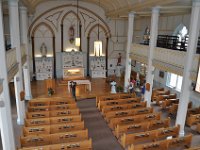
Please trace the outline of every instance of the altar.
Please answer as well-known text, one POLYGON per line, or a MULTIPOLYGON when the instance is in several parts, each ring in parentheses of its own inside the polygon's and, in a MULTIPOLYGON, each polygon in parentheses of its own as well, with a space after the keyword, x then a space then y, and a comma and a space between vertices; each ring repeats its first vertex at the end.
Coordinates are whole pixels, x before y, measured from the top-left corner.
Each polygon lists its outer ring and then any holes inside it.
MULTIPOLYGON (((91 82, 88 80, 73 80, 74 83, 75 81, 77 85, 87 85, 88 90, 91 91, 91 82)), ((68 90, 70 93, 70 82, 72 81, 68 81, 68 90)))
POLYGON ((66 52, 62 53, 62 62, 63 76, 63 80, 73 80, 77 79, 84 78, 84 74, 83 59, 83 53, 79 51, 76 51, 72 50, 71 52, 66 52))

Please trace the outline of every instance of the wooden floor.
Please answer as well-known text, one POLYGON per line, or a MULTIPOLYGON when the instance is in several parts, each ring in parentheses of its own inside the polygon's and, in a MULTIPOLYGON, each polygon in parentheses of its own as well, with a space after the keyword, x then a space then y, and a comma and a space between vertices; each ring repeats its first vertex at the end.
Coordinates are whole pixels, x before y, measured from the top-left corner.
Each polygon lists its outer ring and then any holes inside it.
MULTIPOLYGON (((110 93, 110 91, 111 87, 109 82, 106 82, 106 79, 100 78, 102 79, 98 79, 98 78, 96 79, 90 79, 91 83, 92 90, 89 92, 85 86, 86 85, 78 85, 76 88, 76 95, 78 100, 83 99, 89 98, 93 98, 99 95, 104 95, 110 93)), ((44 81, 33 81, 31 82, 32 94, 33 98, 37 98, 48 97, 45 90, 46 89, 44 81)), ((68 88, 67 85, 61 85, 59 81, 61 80, 58 80, 60 79, 56 80, 56 91, 54 95, 51 97, 71 97, 71 93, 68 92, 68 88)), ((119 78, 116 78, 115 80, 117 83, 117 85, 123 85, 123 79, 119 78)))

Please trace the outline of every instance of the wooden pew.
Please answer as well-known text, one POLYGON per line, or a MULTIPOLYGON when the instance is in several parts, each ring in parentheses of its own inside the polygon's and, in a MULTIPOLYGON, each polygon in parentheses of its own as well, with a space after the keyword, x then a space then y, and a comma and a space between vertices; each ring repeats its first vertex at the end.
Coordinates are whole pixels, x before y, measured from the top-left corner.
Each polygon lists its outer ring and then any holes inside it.
MULTIPOLYGON (((136 145, 132 144, 128 149, 129 150, 173 150, 178 148, 182 148, 182 149, 186 147, 190 147, 192 139, 192 135, 188 135, 186 136, 177 138, 173 138, 169 140, 163 140, 155 142, 148 143, 136 145)), ((199 150, 198 148, 196 149, 189 148, 189 149, 186 150, 199 150)))
POLYGON ((187 117, 186 121, 186 125, 187 125, 191 127, 193 125, 197 125, 195 124, 200 123, 200 114, 195 114, 197 115, 191 115, 188 117, 187 117))
POLYGON ((169 94, 165 95, 158 95, 155 99, 157 105, 161 104, 159 103, 165 101, 167 99, 174 99, 178 96, 175 94, 169 94))
POLYGON ((194 108, 188 109, 187 113, 187 117, 190 117, 188 116, 193 115, 200 114, 200 107, 196 107, 198 108, 194 108))
POLYGON ((64 132, 79 130, 83 130, 84 128, 84 123, 83 121, 81 122, 77 122, 61 124, 46 125, 38 126, 27 127, 23 127, 23 136, 38 135, 46 134, 50 134, 64 132))
POLYGON ((147 108, 142 108, 134 109, 130 109, 119 111, 111 111, 105 114, 105 120, 109 122, 110 119, 113 118, 117 117, 130 116, 136 115, 143 114, 153 113, 153 108, 151 107, 147 108))
POLYGON ((26 113, 27 119, 43 118, 54 117, 64 116, 73 115, 78 115, 80 114, 79 109, 71 109, 73 110, 68 110, 52 111, 36 112, 28 112, 26 113))
POLYGON ((117 105, 126 104, 139 103, 141 99, 142 98, 129 98, 127 99, 123 99, 113 100, 103 101, 99 101, 98 105, 98 109, 101 111, 104 106, 110 106, 117 105))
POLYGON ((112 129, 114 129, 115 126, 119 124, 119 125, 128 124, 135 123, 139 123, 145 120, 147 121, 152 120, 160 120, 161 116, 161 113, 149 113, 151 114, 146 114, 131 116, 122 117, 116 118, 112 118, 109 123, 109 127, 112 129))
POLYGON ((169 95, 170 93, 170 91, 169 90, 165 90, 163 91, 156 91, 152 100, 152 101, 156 101, 157 97, 161 95, 169 95))
POLYGON ((81 119, 81 115, 74 115, 72 116, 66 116, 58 117, 46 118, 30 119, 25 119, 25 125, 26 127, 37 126, 42 125, 57 124, 65 123, 74 122, 79 122, 83 119, 81 119))
POLYGON ((31 147, 25 148, 27 147, 19 149, 20 150, 92 150, 92 140, 90 139, 88 140, 84 140, 73 142, 69 142, 58 144, 53 144, 49 145, 51 144, 45 146, 31 147))
POLYGON ((136 97, 136 94, 134 93, 130 94, 124 93, 120 94, 111 94, 100 96, 96 96, 96 106, 98 106, 99 101, 109 100, 122 99, 132 98, 136 97))
MULTIPOLYGON (((172 105, 169 109, 168 111, 170 115, 174 115, 172 116, 176 115, 178 109, 178 105, 180 104, 172 104, 172 105)), ((188 109, 192 107, 192 102, 189 102, 188 107, 188 109)))
POLYGON ((178 104, 179 103, 179 99, 166 99, 166 100, 162 102, 161 107, 163 110, 167 109, 173 104, 178 104))
POLYGON ((31 106, 27 108, 28 112, 34 112, 49 111, 59 110, 70 109, 77 109, 77 105, 75 104, 66 104, 64 105, 60 105, 46 106, 41 106, 33 107, 31 106))
POLYGON ((115 136, 118 138, 124 133, 135 133, 147 131, 154 130, 160 128, 164 128, 162 127, 166 128, 170 126, 170 118, 168 118, 164 120, 159 120, 145 121, 144 119, 144 122, 132 124, 124 125, 117 125, 114 131, 115 136))
POLYGON ((157 91, 164 91, 164 88, 154 88, 152 91, 152 96, 151 98, 152 100, 155 95, 157 91))
POLYGON ((102 114, 105 115, 105 113, 109 112, 110 111, 118 110, 122 110, 134 108, 143 108, 147 106, 147 102, 146 101, 144 102, 129 104, 125 104, 110 106, 104 106, 102 109, 102 114))
POLYGON ((195 146, 197 147, 191 147, 187 149, 183 149, 186 150, 200 150, 200 146, 195 146))
POLYGON ((169 136, 177 137, 179 133, 180 126, 176 126, 176 127, 163 128, 155 130, 143 132, 131 134, 123 134, 120 138, 120 144, 125 148, 129 145, 134 144, 138 144, 144 142, 149 142, 165 138, 169 136))
POLYGON ((40 118, 36 119, 25 119, 25 126, 28 127, 33 126, 46 125, 50 124, 50 118, 40 118))
POLYGON ((67 110, 62 110, 50 111, 50 117, 55 117, 64 116, 75 115, 79 115, 80 113, 79 109, 71 109, 67 110))
POLYGON ((143 144, 139 144, 137 145, 131 144, 131 146, 127 149, 130 150, 168 150, 168 141, 166 140, 161 140, 163 141, 152 142, 143 144))
POLYGON ((50 128, 51 134, 56 133, 67 132, 72 131, 81 130, 85 129, 84 122, 85 121, 80 121, 82 122, 75 122, 63 124, 55 124, 50 126, 50 128))
POLYGON ((197 123, 196 130, 199 134, 200 132, 200 123, 197 123))
POLYGON ((169 141, 168 149, 173 150, 171 149, 179 148, 183 148, 181 149, 185 148, 189 148, 191 146, 192 138, 192 134, 188 134, 190 135, 187 135, 183 137, 175 138, 173 138, 167 141, 169 141))

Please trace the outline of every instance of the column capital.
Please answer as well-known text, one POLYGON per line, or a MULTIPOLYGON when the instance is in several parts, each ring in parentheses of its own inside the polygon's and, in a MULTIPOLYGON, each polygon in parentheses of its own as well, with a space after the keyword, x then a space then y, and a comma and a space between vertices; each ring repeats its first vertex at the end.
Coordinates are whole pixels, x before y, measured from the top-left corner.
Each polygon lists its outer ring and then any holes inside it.
POLYGON ((193 6, 197 6, 200 7, 200 0, 192 0, 192 4, 193 6))
POLYGON ((18 7, 18 4, 19 0, 8 0, 8 2, 9 6, 18 7))
POLYGON ((24 6, 20 6, 19 9, 21 13, 27 13, 27 8, 24 6))
POLYGON ((159 13, 160 11, 160 6, 156 6, 152 8, 152 13, 159 13))
POLYGON ((130 11, 128 16, 130 17, 134 17, 136 13, 133 11, 131 11, 131 13, 130 11))

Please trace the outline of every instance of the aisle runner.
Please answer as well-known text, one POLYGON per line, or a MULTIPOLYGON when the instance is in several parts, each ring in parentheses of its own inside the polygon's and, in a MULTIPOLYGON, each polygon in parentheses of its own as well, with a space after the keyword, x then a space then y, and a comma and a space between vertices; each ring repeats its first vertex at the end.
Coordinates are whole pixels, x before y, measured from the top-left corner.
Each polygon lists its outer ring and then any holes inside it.
POLYGON ((120 145, 117 140, 113 135, 110 129, 105 121, 102 117, 99 111, 97 110, 96 105, 96 100, 94 99, 87 99, 89 100, 85 100, 79 101, 77 103, 79 108, 82 115, 82 117, 85 123, 86 128, 88 128, 89 132, 89 137, 93 138, 92 139, 93 146, 93 150, 123 150, 123 149, 120 145))

